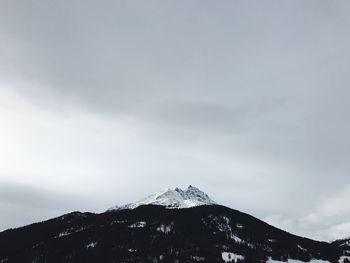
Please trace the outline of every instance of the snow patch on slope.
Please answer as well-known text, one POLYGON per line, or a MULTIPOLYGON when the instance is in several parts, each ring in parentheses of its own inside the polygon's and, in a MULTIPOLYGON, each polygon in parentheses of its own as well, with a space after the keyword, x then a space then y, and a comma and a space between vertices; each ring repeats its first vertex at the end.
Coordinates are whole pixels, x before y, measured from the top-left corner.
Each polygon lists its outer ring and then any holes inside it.
POLYGON ((232 252, 222 252, 222 258, 225 262, 229 263, 227 262, 237 262, 239 260, 244 260, 244 256, 236 254, 232 252))
MULTIPOLYGON (((320 260, 314 259, 313 259, 310 261, 306 263, 330 263, 329 261, 320 260)), ((270 258, 265 262, 268 263, 286 263, 285 261, 280 261, 274 260, 270 258)), ((288 259, 287 263, 304 263, 306 262, 298 260, 292 259, 288 259)))
POLYGON ((91 242, 85 246, 87 248, 85 249, 93 248, 97 245, 97 241, 95 242, 91 242))
POLYGON ((146 226, 148 224, 146 222, 142 221, 138 222, 137 222, 128 226, 130 228, 142 228, 146 226))
POLYGON ((159 205, 164 206, 168 208, 187 208, 204 205, 212 205, 217 204, 209 196, 197 188, 190 185, 186 190, 178 189, 180 188, 171 189, 167 189, 161 192, 147 197, 135 203, 128 204, 123 206, 116 206, 107 210, 109 211, 113 210, 128 209, 133 209, 138 207, 142 205, 159 205))
POLYGON ((165 234, 169 234, 173 229, 174 225, 172 224, 167 225, 165 224, 161 224, 156 230, 165 234))
POLYGON ((338 262, 341 263, 345 263, 347 259, 349 262, 350 260, 350 256, 344 256, 340 257, 340 258, 338 262))

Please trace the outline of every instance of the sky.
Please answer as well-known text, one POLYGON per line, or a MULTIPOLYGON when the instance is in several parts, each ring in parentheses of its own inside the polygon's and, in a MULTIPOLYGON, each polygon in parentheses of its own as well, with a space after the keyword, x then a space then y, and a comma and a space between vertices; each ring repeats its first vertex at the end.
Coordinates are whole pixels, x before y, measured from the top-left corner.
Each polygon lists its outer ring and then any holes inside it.
POLYGON ((332 240, 350 236, 350 121, 350 88, 350 2, 346 0, 247 1, 165 0, 135 1, 88 1, 2 0, 0 7, 0 231, 51 218, 74 210, 102 212, 113 206, 132 202, 163 189, 195 185, 219 203, 253 215, 287 231, 319 240, 332 240))

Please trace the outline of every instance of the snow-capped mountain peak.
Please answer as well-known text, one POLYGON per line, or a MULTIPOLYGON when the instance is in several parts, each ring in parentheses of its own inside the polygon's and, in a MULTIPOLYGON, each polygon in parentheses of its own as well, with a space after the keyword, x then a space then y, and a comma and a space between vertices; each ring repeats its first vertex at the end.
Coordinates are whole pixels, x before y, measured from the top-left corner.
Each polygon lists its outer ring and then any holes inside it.
POLYGON ((164 206, 168 208, 187 208, 204 205, 212 205, 216 204, 208 195, 199 189, 195 187, 190 185, 185 191, 179 188, 171 189, 167 189, 163 191, 149 196, 137 202, 128 204, 123 206, 116 206, 109 209, 110 210, 133 209, 142 205, 159 205, 164 206))

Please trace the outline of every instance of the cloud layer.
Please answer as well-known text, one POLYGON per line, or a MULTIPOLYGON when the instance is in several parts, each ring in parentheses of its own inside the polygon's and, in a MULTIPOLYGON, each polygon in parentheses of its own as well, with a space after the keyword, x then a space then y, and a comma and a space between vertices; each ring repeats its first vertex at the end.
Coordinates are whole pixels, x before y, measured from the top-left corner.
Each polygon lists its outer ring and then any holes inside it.
POLYGON ((73 1, 12 1, 1 2, 0 16, 0 213, 8 215, 0 220, 0 229, 12 227, 51 217, 74 209, 100 211, 118 203, 126 203, 167 187, 185 187, 190 184, 200 187, 218 202, 252 214, 293 232, 321 239, 332 239, 350 235, 350 213, 345 206, 349 197, 349 141, 350 125, 347 121, 350 109, 348 101, 350 28, 349 3, 345 1, 263 1, 237 1, 218 4, 211 1, 73 1), (22 209, 27 212, 19 216, 22 209))

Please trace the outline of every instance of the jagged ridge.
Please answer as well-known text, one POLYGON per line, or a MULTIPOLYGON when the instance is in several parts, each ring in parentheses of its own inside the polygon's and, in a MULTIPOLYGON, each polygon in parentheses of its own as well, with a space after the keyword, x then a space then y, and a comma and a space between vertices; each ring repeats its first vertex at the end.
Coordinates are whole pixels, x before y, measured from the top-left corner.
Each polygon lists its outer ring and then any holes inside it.
POLYGON ((142 205, 159 205, 163 206, 167 208, 187 208, 204 205, 213 205, 217 203, 211 199, 208 195, 196 187, 190 185, 185 191, 179 188, 171 189, 167 189, 163 191, 156 194, 151 195, 137 202, 128 204, 123 206, 115 206, 107 210, 109 211, 113 210, 128 209, 133 209, 142 205))

